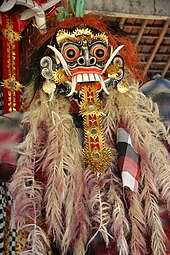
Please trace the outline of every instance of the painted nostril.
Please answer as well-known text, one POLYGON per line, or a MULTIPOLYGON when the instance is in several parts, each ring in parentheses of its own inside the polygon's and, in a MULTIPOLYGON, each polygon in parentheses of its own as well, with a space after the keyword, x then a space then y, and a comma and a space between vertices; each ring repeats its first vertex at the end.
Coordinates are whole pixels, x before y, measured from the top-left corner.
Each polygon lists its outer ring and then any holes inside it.
POLYGON ((90 60, 90 65, 94 65, 96 63, 96 59, 92 57, 90 60))
POLYGON ((77 64, 84 65, 85 63, 85 61, 83 57, 79 57, 81 58, 78 58, 77 62, 79 63, 77 64))

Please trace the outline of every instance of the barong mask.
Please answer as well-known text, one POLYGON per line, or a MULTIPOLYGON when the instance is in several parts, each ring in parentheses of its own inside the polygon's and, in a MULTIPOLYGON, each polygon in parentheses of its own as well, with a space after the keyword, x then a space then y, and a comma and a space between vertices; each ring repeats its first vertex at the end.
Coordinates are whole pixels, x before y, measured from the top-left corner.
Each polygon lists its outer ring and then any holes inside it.
POLYGON ((41 73, 46 80, 43 85, 44 93, 53 94, 56 88, 56 84, 59 85, 63 84, 68 92, 66 96, 74 96, 75 93, 81 93, 80 113, 84 120, 85 141, 84 156, 84 160, 98 176, 101 174, 110 161, 110 149, 105 147, 102 125, 102 117, 104 113, 102 109, 102 104, 99 98, 99 92, 103 91, 109 96, 108 87, 112 86, 116 88, 121 92, 125 93, 128 89, 126 83, 117 83, 122 80, 124 73, 124 64, 121 56, 117 55, 124 45, 120 45, 115 49, 109 44, 107 36, 103 33, 97 33, 85 26, 76 28, 71 32, 64 30, 59 30, 56 36, 56 40, 59 47, 59 51, 56 47, 48 46, 55 54, 56 63, 54 65, 51 58, 47 56, 42 58, 40 64, 42 68, 41 73))
MULTIPOLYGON (((123 45, 120 46, 113 50, 112 46, 109 44, 107 36, 103 33, 96 33, 87 27, 82 28, 77 28, 71 32, 64 30, 59 30, 56 36, 56 40, 59 46, 59 50, 52 46, 47 46, 54 51, 56 58, 57 65, 56 66, 52 64, 52 60, 48 57, 44 57, 41 61, 42 71, 42 75, 47 79, 52 80, 59 84, 67 84, 70 88, 71 92, 67 95, 70 96, 75 92, 82 89, 79 83, 86 82, 97 82, 99 91, 103 89, 107 95, 108 93, 107 86, 111 79, 118 80, 120 81, 123 77, 124 70, 123 69, 123 60, 120 56, 116 56, 123 45)), ((44 87, 44 92, 51 94, 51 90, 44 87)))

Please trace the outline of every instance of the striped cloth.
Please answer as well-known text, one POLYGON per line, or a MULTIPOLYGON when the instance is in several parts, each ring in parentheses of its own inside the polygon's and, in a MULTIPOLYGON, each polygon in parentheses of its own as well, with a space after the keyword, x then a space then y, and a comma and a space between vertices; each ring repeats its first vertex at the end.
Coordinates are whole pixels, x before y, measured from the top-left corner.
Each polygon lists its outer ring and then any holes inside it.
POLYGON ((132 191, 137 192, 138 188, 138 181, 140 174, 140 157, 134 149, 132 143, 131 138, 128 132, 127 132, 123 123, 120 123, 120 124, 117 131, 117 145, 118 159, 119 167, 121 172, 123 184, 124 187, 129 187, 132 191))

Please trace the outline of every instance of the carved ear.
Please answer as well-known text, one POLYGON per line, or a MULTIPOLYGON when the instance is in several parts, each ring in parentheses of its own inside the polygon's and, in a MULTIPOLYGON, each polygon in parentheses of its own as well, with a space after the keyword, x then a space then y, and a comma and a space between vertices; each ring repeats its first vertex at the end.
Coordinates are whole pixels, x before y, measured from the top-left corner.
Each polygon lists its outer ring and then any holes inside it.
POLYGON ((52 64, 52 59, 48 56, 44 56, 40 61, 40 66, 42 70, 41 69, 41 73, 44 78, 50 80, 48 79, 52 79, 52 71, 53 73, 52 64))

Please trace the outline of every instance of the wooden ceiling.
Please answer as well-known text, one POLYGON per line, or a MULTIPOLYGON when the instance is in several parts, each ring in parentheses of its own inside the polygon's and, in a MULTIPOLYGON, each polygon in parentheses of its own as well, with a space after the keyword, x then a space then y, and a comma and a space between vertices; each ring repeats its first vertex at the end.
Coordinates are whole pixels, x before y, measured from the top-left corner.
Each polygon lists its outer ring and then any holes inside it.
POLYGON ((147 76, 148 80, 152 79, 155 74, 159 74, 163 77, 170 80, 170 20, 138 19, 136 18, 112 17, 113 21, 119 23, 120 28, 126 32, 127 32, 130 38, 137 48, 138 53, 143 66, 144 74, 147 76))

